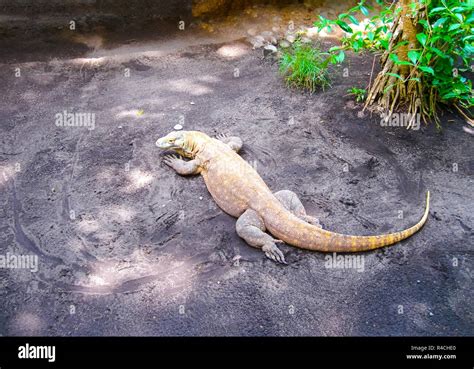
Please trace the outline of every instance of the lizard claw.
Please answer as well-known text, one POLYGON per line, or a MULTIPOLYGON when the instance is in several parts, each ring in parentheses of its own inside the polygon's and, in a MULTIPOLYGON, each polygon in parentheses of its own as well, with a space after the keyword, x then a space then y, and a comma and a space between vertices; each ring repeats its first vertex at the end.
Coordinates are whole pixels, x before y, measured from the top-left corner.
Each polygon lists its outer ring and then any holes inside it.
POLYGON ((163 162, 169 166, 173 167, 173 163, 174 165, 177 161, 181 160, 177 155, 171 154, 170 155, 166 155, 163 160, 163 162))
POLYGON ((216 139, 221 140, 225 139, 229 136, 228 135, 224 133, 221 133, 216 135, 216 139))
POLYGON ((311 224, 317 227, 322 229, 322 226, 319 221, 318 218, 312 216, 306 215, 304 216, 304 220, 310 224, 311 224))
MULTIPOLYGON (((272 244, 263 245, 262 250, 265 254, 267 257, 276 262, 284 264, 287 264, 286 260, 285 262, 284 254, 278 249, 274 243, 270 243, 272 244)), ((280 240, 276 240, 275 242, 279 242, 277 241, 284 242, 280 240)))

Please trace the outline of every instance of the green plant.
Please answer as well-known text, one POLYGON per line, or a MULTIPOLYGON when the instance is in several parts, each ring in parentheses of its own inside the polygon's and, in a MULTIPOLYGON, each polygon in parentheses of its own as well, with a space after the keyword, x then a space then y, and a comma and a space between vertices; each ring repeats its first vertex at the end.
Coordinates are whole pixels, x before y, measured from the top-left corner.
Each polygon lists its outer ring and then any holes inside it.
POLYGON ((346 91, 350 94, 348 95, 353 95, 355 98, 356 102, 363 102, 365 99, 367 94, 367 90, 354 87, 352 87, 346 91))
POLYGON ((327 53, 323 53, 319 48, 303 44, 297 41, 293 45, 289 50, 284 52, 280 58, 279 63, 280 72, 284 77, 286 84, 290 87, 294 87, 306 89, 312 94, 319 88, 324 89, 330 85, 326 60, 328 55, 327 53))
POLYGON ((401 0, 385 7, 378 15, 368 18, 361 24, 354 16, 360 12, 367 17, 369 13, 369 7, 362 1, 346 13, 340 14, 336 20, 330 20, 320 16, 320 20, 314 23, 316 27, 329 31, 336 26, 346 32, 341 45, 330 48, 328 62, 337 63, 344 51, 349 49, 357 52, 364 49, 384 51, 381 57, 382 70, 373 81, 368 92, 365 106, 376 106, 390 116, 395 109, 403 108, 412 115, 421 114, 426 123, 432 117, 439 126, 438 109, 440 104, 451 105, 472 124, 474 124, 468 110, 474 106, 474 96, 472 92, 472 82, 464 74, 470 69, 474 52, 474 0, 401 0))

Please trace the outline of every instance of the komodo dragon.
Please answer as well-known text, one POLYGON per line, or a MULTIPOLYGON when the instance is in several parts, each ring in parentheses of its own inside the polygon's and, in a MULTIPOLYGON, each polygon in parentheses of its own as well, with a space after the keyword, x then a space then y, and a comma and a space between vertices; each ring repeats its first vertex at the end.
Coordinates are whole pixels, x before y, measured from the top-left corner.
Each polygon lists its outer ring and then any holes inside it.
POLYGON ((237 234, 253 247, 259 248, 271 259, 277 262, 286 263, 283 253, 277 248, 276 243, 286 243, 304 249, 326 252, 355 252, 371 250, 393 244, 412 235, 422 227, 428 218, 430 195, 427 191, 426 208, 423 216, 417 224, 403 231, 375 236, 358 236, 339 234, 322 229, 317 219, 306 214, 304 207, 294 192, 285 190, 273 193, 254 169, 236 153, 242 148, 242 140, 236 137, 219 136, 215 139, 199 131, 174 131, 156 141, 156 145, 162 149, 170 150, 190 160, 186 161, 176 155, 166 155, 163 161, 181 175, 201 174, 211 195, 222 210, 232 216, 238 218, 236 225, 237 234), (267 229, 275 238, 266 233, 267 229))

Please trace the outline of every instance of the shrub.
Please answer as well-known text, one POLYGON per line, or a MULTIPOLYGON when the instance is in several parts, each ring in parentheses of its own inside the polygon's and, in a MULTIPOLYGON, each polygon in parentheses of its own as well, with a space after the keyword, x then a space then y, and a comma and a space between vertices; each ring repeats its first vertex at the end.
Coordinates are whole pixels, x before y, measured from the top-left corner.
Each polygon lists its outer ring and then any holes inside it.
POLYGON ((330 85, 327 66, 327 53, 323 53, 320 48, 301 43, 297 41, 286 51, 284 51, 279 61, 279 65, 280 71, 289 87, 303 88, 313 93, 319 88, 324 89, 330 85))

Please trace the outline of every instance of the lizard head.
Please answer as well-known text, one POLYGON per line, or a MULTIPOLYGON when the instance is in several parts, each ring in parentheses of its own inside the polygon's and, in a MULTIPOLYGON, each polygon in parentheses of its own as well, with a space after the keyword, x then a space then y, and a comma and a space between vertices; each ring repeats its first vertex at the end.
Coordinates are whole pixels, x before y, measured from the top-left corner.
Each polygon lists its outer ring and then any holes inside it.
POLYGON ((209 137, 203 133, 195 131, 173 131, 167 135, 158 139, 156 142, 156 146, 161 149, 170 150, 174 151, 183 156, 190 158, 194 158, 197 153, 203 146, 206 140, 210 140, 210 137, 209 137))

